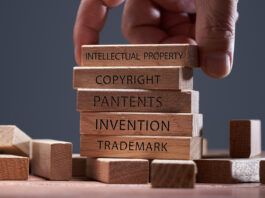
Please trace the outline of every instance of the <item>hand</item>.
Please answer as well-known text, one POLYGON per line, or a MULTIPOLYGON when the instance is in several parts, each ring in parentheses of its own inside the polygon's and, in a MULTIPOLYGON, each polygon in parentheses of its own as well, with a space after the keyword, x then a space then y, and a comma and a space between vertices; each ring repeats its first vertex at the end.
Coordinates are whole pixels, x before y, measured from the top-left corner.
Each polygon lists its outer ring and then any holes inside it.
MULTIPOLYGON (((206 74, 214 78, 221 78, 225 77, 231 72, 233 60, 235 33, 235 25, 238 17, 237 6, 238 0, 127 0, 124 9, 122 23, 122 31, 124 36, 132 43, 183 43, 198 44, 200 53, 200 65, 206 74)), ((82 0, 78 11, 74 31, 74 36, 75 56, 77 64, 80 64, 80 57, 81 45, 86 44, 97 44, 99 40, 99 32, 103 29, 109 8, 117 7, 124 0, 82 0)))

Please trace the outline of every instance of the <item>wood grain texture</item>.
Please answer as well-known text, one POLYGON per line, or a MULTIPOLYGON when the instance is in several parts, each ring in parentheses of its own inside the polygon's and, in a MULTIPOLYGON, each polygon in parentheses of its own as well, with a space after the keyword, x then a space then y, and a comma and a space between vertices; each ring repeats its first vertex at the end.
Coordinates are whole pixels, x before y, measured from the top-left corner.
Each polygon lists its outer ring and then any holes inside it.
POLYGON ((158 136, 201 136, 203 128, 203 114, 179 113, 147 113, 113 112, 81 112, 80 117, 80 134, 97 135, 135 135, 158 136))
POLYGON ((230 123, 230 156, 234 158, 247 158, 255 156, 260 154, 261 152, 261 124, 260 120, 231 120, 230 123))
POLYGON ((202 183, 216 183, 231 184, 236 183, 255 182, 259 182, 260 180, 259 174, 260 170, 260 161, 265 159, 264 157, 254 157, 256 158, 244 159, 241 158, 237 159, 222 158, 202 159, 195 161, 198 169, 197 178, 197 182, 202 183))
POLYGON ((84 66, 140 66, 179 66, 198 67, 198 51, 197 46, 193 45, 185 44, 141 44, 133 45, 83 45, 81 49, 82 50, 81 65, 84 66))
POLYGON ((12 154, 22 156, 30 156, 31 138, 27 135, 15 125, 0 125, 0 153, 7 154, 12 154))
POLYGON ((102 112, 159 112, 182 113, 199 113, 199 91, 168 91, 152 90, 154 91, 146 90, 130 90, 122 89, 116 90, 106 89, 78 89, 77 98, 77 110, 81 112, 83 111, 102 112))
POLYGON ((147 89, 152 90, 154 89, 179 90, 183 89, 190 90, 193 88, 193 69, 188 67, 168 66, 155 66, 149 67, 139 66, 131 67, 74 67, 73 78, 73 86, 75 89, 80 88, 93 88, 116 89, 147 89))
POLYGON ((199 159, 201 156, 201 137, 193 137, 155 136, 101 136, 81 135, 80 142, 80 155, 90 157, 102 157, 125 158, 154 159, 182 159, 186 160, 195 159, 199 159))
POLYGON ((259 174, 260 178, 260 183, 265 184, 265 159, 263 160, 261 160, 260 163, 260 170, 259 174))
POLYGON ((196 166, 194 162, 189 160, 153 160, 151 164, 151 183, 152 187, 159 188, 193 188, 195 183, 196 166))
POLYGON ((86 177, 86 162, 87 158, 85 157, 81 157, 80 154, 72 154, 72 177, 86 177))
POLYGON ((72 175, 72 143, 62 141, 50 140, 42 139, 44 140, 33 140, 32 144, 33 150, 33 155, 31 164, 31 168, 32 174, 46 178, 52 180, 70 180, 72 175))
POLYGON ((109 158, 87 158, 87 175, 88 177, 96 180, 99 181, 110 184, 147 184, 149 181, 149 161, 144 159, 131 159, 109 158))
POLYGON ((206 138, 202 138, 202 154, 203 156, 207 155, 208 151, 208 142, 206 138))
POLYGON ((29 175, 29 159, 28 157, 24 157, 12 155, 0 154, 0 180, 27 180, 29 175))

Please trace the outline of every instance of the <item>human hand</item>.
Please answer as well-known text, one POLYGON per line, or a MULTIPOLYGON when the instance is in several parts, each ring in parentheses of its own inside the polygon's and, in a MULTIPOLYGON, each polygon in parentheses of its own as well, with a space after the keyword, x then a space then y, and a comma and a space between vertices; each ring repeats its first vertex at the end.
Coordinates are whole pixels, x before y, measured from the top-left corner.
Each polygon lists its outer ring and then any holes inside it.
MULTIPOLYGON (((184 43, 196 44, 199 46, 200 58, 200 65, 206 74, 214 78, 222 78, 226 76, 231 72, 233 60, 235 33, 235 25, 238 17, 237 6, 238 0, 127 0, 123 11, 122 28, 123 35, 132 43, 138 44, 141 43, 184 43)), ((82 0, 78 11, 74 31, 75 58, 78 65, 81 61, 81 45, 86 44, 97 44, 99 40, 99 34, 104 26, 109 8, 115 7, 121 4, 125 0, 82 0)))

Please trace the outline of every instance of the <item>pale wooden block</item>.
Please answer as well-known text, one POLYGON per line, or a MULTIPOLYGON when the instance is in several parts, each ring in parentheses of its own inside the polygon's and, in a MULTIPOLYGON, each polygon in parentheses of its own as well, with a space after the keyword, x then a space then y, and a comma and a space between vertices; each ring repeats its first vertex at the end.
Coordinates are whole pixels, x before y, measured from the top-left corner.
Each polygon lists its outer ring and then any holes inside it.
POLYGON ((0 125, 0 153, 7 154, 12 154, 22 156, 30 156, 31 151, 30 150, 31 138, 18 128, 17 126, 13 125, 0 125))
POLYGON ((74 67, 73 82, 73 86, 75 89, 80 88, 85 88, 124 89, 147 89, 151 90, 156 89, 176 90, 187 89, 191 90, 193 87, 193 69, 188 67, 168 66, 155 66, 149 67, 139 66, 135 67, 131 66, 132 67, 74 67))
POLYGON ((201 155, 201 137, 176 137, 172 136, 168 137, 164 136, 105 136, 99 136, 81 135, 80 142, 81 140, 80 149, 80 155, 90 157, 102 157, 125 158, 150 159, 181 159, 185 160, 196 159, 200 159, 201 155))
POLYGON ((113 112, 81 112, 80 117, 80 134, 97 135, 135 135, 158 136, 202 136, 203 120, 203 114, 179 113, 147 113, 113 112))
POLYGON ((81 63, 82 66, 136 66, 140 65, 145 66, 179 66, 198 67, 198 51, 197 46, 193 45, 185 44, 139 44, 135 45, 129 44, 131 45, 83 45, 81 48, 82 52, 81 63))
POLYGON ((259 174, 260 170, 260 161, 265 159, 261 157, 254 158, 244 159, 240 158, 236 159, 223 158, 201 159, 195 161, 197 166, 198 171, 197 176, 197 182, 202 183, 222 183, 227 184, 253 182, 259 182, 260 180, 259 174))
POLYGON ((81 157, 80 154, 72 154, 72 177, 86 177, 86 162, 87 158, 85 157, 81 157))
POLYGON ((70 180, 72 175, 72 143, 68 142, 52 140, 43 139, 41 140, 33 140, 32 144, 33 150, 33 156, 32 160, 31 165, 32 174, 46 178, 52 180, 70 180))
POLYGON ((196 167, 195 163, 193 161, 187 160, 153 160, 151 164, 151 183, 152 187, 159 188, 193 188, 195 183, 196 167))
POLYGON ((230 123, 230 156, 234 158, 247 158, 255 156, 260 154, 261 152, 261 124, 260 120, 231 120, 230 123))
POLYGON ((206 138, 202 138, 202 154, 203 156, 207 155, 208 151, 208 142, 206 138))
POLYGON ((260 183, 265 184, 265 159, 264 159, 260 161, 260 170, 259 175, 260 173, 259 177, 260 175, 260 183))
POLYGON ((27 180, 29 175, 29 159, 28 157, 24 157, 12 155, 1 154, 0 157, 0 180, 27 180))
POLYGON ((87 177, 106 183, 111 184, 144 184, 149 182, 149 161, 144 159, 136 159, 104 158, 87 158, 87 177))
POLYGON ((133 90, 123 89, 116 90, 106 89, 78 89, 77 98, 77 110, 81 112, 83 111, 102 112, 158 112, 181 113, 199 113, 199 91, 170 91, 152 90, 154 91, 146 90, 139 90, 131 89, 133 90))

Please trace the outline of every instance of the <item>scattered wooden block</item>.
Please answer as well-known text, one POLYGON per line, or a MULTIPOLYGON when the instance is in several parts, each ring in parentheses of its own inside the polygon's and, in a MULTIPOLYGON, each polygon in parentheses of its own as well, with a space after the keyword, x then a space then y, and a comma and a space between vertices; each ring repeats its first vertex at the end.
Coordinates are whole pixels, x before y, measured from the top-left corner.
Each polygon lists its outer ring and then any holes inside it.
POLYGON ((7 154, 12 154, 22 156, 30 156, 30 150, 31 138, 18 128, 17 126, 13 125, 0 125, 0 153, 7 154))
POLYGON ((135 135, 158 136, 202 136, 203 118, 202 114, 180 113, 131 113, 126 112, 122 113, 118 112, 81 112, 80 117, 80 134, 97 135, 135 135))
POLYGON ((197 183, 220 183, 227 184, 253 182, 259 182, 260 180, 259 174, 260 168, 260 161, 265 159, 261 157, 256 157, 258 158, 242 159, 217 158, 207 159, 201 159, 195 161, 197 166, 198 171, 197 176, 197 183))
POLYGON ((193 69, 188 67, 168 66, 156 66, 148 67, 138 66, 136 67, 74 67, 73 86, 75 89, 80 88, 103 88, 107 89, 111 88, 118 89, 157 89, 176 90, 187 89, 191 90, 193 87, 193 69))
POLYGON ((201 137, 181 137, 151 136, 99 136, 81 135, 80 142, 81 140, 80 149, 80 155, 90 157, 102 157, 125 158, 152 159, 181 159, 185 160, 196 159, 200 159, 201 155, 201 137))
POLYGON ((230 123, 230 156, 233 158, 247 158, 255 156, 260 154, 261 152, 261 124, 260 120, 231 120, 230 123))
POLYGON ((149 161, 144 159, 123 159, 115 158, 117 159, 111 158, 87 158, 87 175, 88 177, 105 183, 112 184, 144 184, 149 182, 149 161))
POLYGON ((72 177, 86 177, 86 162, 87 158, 85 157, 81 157, 80 154, 72 154, 72 177))
POLYGON ((173 66, 181 66, 198 67, 198 51, 197 46, 193 45, 185 44, 142 44, 132 45, 82 45, 82 52, 81 65, 84 66, 140 66, 166 66, 170 65, 173 66))
POLYGON ((24 157, 12 155, 6 155, 1 154, 0 157, 0 180, 27 180, 29 175, 29 159, 28 157, 24 157))
POLYGON ((81 112, 83 111, 104 112, 161 112, 184 113, 199 113, 199 92, 195 91, 168 91, 152 90, 154 91, 146 90, 128 90, 94 89, 78 89, 77 102, 77 110, 81 112))
POLYGON ((206 138, 202 138, 202 154, 203 156, 207 155, 208 151, 208 143, 206 138))
POLYGON ((260 163, 260 170, 259 174, 260 178, 260 183, 265 184, 265 159, 263 160, 261 160, 260 163))
POLYGON ((31 165, 31 169, 33 174, 39 176, 52 180, 70 180, 72 175, 72 143, 68 142, 52 140, 42 139, 44 140, 33 140, 32 146, 33 148, 33 156, 31 165))
POLYGON ((192 188, 194 187, 196 171, 196 166, 194 162, 189 160, 153 160, 151 164, 151 186, 157 188, 157 187, 168 188, 192 188))

